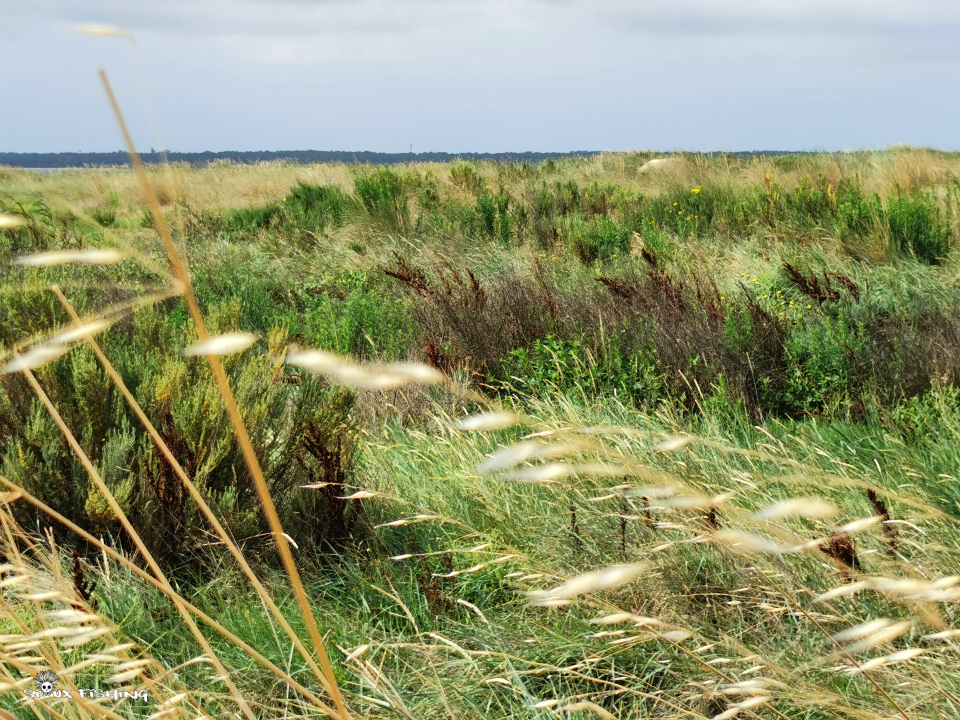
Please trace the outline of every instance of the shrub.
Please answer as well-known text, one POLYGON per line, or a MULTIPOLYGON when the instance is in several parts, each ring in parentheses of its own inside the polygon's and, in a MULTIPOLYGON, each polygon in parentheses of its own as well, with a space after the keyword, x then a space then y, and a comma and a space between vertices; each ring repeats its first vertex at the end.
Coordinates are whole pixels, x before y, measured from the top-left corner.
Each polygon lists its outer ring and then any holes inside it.
POLYGON ((409 197, 412 188, 409 178, 389 167, 378 167, 373 171, 358 175, 355 179, 354 186, 357 201, 369 219, 386 231, 401 234, 405 233, 410 224, 409 209, 409 197))
POLYGON ((290 219, 298 226, 317 232, 338 228, 343 225, 353 204, 351 198, 337 187, 330 185, 312 185, 299 182, 290 191, 285 201, 285 207, 290 219))
POLYGON ((420 342, 422 347, 448 348, 455 357, 482 376, 493 371, 510 350, 529 345, 555 331, 559 324, 567 320, 560 318, 561 308, 554 289, 541 272, 534 278, 507 275, 493 282, 481 284, 471 270, 447 266, 424 269, 412 265, 398 253, 395 267, 383 269, 387 275, 396 278, 413 297, 414 305, 413 317, 421 336, 420 342))
POLYGON ((629 227, 622 226, 604 216, 594 216, 587 222, 577 213, 565 219, 562 234, 570 248, 584 265, 600 260, 607 260, 616 255, 625 255, 629 252, 632 233, 629 227))
POLYGON ((408 307, 402 303, 385 295, 355 287, 343 300, 327 295, 322 296, 316 307, 303 316, 303 342, 312 347, 317 347, 362 358, 381 358, 393 360, 403 359, 414 342, 415 334, 408 307))
POLYGON ((911 257, 928 264, 940 264, 945 258, 949 250, 950 240, 950 231, 948 226, 942 221, 940 211, 933 198, 919 192, 909 196, 901 194, 889 197, 887 205, 887 222, 889 230, 891 251, 895 255, 903 257, 911 257))
POLYGON ((478 195, 476 209, 476 216, 479 221, 480 228, 483 234, 492 239, 496 239, 503 246, 509 246, 511 238, 511 217, 509 211, 509 200, 504 194, 494 194, 484 191, 478 195))
POLYGON ((280 203, 273 203, 263 206, 256 206, 231 210, 227 213, 226 222, 227 230, 240 233, 270 228, 279 228, 283 221, 283 212, 280 203))
POLYGON ((794 407, 811 412, 833 411, 851 407, 861 399, 865 385, 856 360, 864 344, 864 325, 851 325, 842 310, 835 317, 823 316, 816 321, 797 329, 789 336, 786 345, 790 366, 787 387, 787 398, 794 407))
POLYGON ((883 210, 879 195, 865 196, 862 192, 858 178, 855 182, 845 181, 838 183, 836 198, 836 208, 838 219, 838 229, 842 240, 850 236, 859 237, 865 237, 876 230, 878 220, 883 217, 883 210))
POLYGON ((104 227, 108 227, 113 226, 117 218, 117 212, 115 207, 106 206, 93 208, 90 212, 90 216, 100 225, 104 227))
POLYGON ((479 174, 474 166, 466 163, 455 163, 450 168, 450 181, 456 187, 474 193, 479 193, 485 184, 483 177, 479 174))
POLYGON ((649 407, 662 397, 662 382, 658 374, 656 364, 648 353, 629 353, 618 347, 614 341, 608 340, 596 351, 591 350, 582 339, 561 340, 549 334, 546 338, 535 340, 530 348, 518 348, 509 352, 502 362, 498 376, 491 379, 505 384, 507 388, 537 397, 547 398, 558 391, 565 394, 576 394, 578 400, 587 402, 596 397, 613 395, 628 403, 649 407))

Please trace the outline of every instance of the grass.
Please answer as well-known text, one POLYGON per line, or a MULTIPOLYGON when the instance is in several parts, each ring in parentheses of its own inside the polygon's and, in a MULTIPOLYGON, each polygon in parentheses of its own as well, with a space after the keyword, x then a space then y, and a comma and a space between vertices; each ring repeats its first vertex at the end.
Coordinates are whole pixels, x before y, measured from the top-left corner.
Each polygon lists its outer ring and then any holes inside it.
POLYGON ((30 367, 0 376, 0 510, 3 520, 0 709, 42 717, 355 717, 389 718, 651 717, 926 718, 957 714, 956 653, 960 419, 955 241, 958 156, 898 147, 884 152, 756 158, 680 155, 675 162, 647 167, 648 152, 526 164, 461 163, 378 168, 276 164, 120 171, 0 172, 0 210, 12 219, 1 232, 4 364, 30 358, 30 367), (22 699, 40 669, 56 671, 61 687, 143 689, 148 700, 22 699), (199 358, 182 354, 199 340, 235 331, 251 333, 249 348, 199 358), (66 343, 53 335, 96 318, 108 321, 66 343), (94 265, 91 248, 121 249, 122 262, 94 265))

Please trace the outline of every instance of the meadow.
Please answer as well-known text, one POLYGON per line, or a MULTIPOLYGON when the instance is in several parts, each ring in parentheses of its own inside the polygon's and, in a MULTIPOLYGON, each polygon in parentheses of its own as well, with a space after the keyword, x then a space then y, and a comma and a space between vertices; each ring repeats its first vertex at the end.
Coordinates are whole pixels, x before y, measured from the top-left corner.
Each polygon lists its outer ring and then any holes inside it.
POLYGON ((0 483, 0 707, 18 718, 619 718, 944 718, 960 716, 960 479, 960 260, 960 154, 905 147, 872 152, 769 156, 621 153, 529 163, 462 162, 371 165, 216 162, 204 167, 90 168, 45 174, 0 167, 0 483), (41 669, 56 672, 60 688, 145 690, 146 699, 26 697, 41 669))

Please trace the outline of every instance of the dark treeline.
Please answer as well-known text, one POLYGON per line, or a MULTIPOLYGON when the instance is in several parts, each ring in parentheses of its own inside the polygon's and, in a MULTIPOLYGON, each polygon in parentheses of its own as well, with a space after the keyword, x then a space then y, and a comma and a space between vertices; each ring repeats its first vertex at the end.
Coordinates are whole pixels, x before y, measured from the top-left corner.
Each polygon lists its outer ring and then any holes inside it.
MULTIPOLYGON (((582 151, 563 153, 522 152, 518 153, 449 153, 445 152, 393 153, 307 150, 303 151, 273 151, 167 152, 166 157, 160 152, 142 153, 142 160, 147 163, 161 163, 166 159, 172 162, 186 162, 192 165, 204 165, 217 160, 228 160, 241 163, 287 160, 301 163, 332 162, 371 164, 396 164, 410 162, 449 162, 457 159, 470 160, 491 160, 503 162, 537 162, 545 160, 579 156, 585 157, 596 155, 599 151, 582 151)), ((0 165, 31 168, 63 168, 93 166, 117 166, 130 164, 126 152, 114 152, 16 153, 0 153, 0 165)))
MULTIPOLYGON (((596 156, 600 151, 549 152, 455 153, 440 152, 398 153, 305 150, 301 151, 269 151, 173 152, 162 153, 154 151, 143 153, 141 157, 145 163, 184 162, 194 165, 205 165, 218 160, 227 160, 240 163, 250 163, 283 160, 305 163, 332 162, 371 164, 395 164, 413 162, 450 162, 456 160, 491 160, 501 162, 539 162, 549 159, 596 156)), ((76 168, 88 166, 120 166, 130 164, 126 152, 111 152, 18 153, 0 152, 0 166, 28 168, 76 168)), ((789 151, 743 151, 724 154, 736 156, 805 154, 789 151)))

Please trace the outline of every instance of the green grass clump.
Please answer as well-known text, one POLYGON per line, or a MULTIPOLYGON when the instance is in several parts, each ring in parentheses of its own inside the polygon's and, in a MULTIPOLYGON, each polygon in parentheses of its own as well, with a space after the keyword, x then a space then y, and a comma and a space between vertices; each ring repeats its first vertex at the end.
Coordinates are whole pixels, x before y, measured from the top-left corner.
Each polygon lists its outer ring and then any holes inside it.
POLYGON ((372 171, 358 174, 354 181, 354 191, 359 205, 368 218, 384 231, 400 235, 405 233, 410 224, 409 198, 412 191, 412 183, 411 178, 388 167, 379 167, 372 171))
POLYGON ((889 226, 891 250, 896 255, 911 257, 928 264, 941 264, 945 259, 949 251, 951 231, 942 219, 940 209, 923 194, 914 194, 913 196, 903 195, 892 196, 888 199, 887 220, 889 226))

